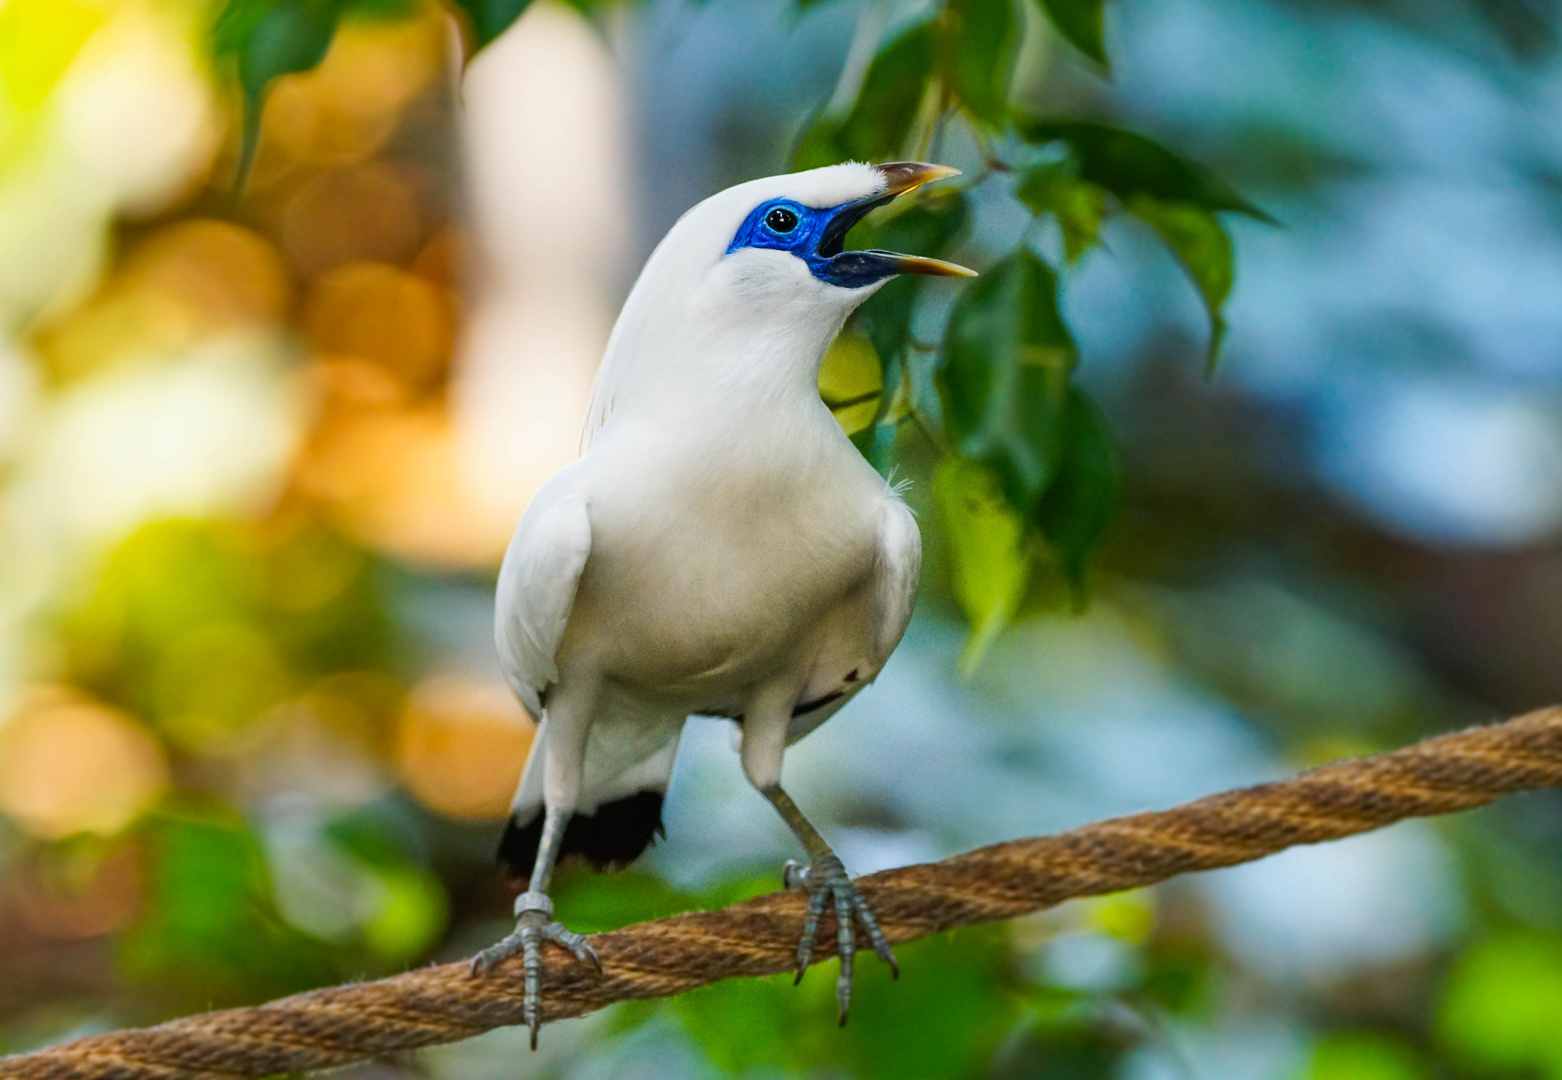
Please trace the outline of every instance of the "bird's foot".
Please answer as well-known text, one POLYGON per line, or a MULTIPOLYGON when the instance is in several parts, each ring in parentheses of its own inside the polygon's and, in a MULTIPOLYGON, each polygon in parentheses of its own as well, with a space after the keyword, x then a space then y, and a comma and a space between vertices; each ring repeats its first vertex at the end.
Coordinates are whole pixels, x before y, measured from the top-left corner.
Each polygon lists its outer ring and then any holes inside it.
POLYGON ((540 983, 543 969, 542 946, 545 941, 554 942, 571 952, 577 960, 592 965, 599 975, 603 969, 594 949, 584 936, 569 930, 552 918, 553 910, 551 899, 542 892, 525 892, 518 897, 515 906, 517 929, 502 940, 478 953, 473 959, 471 969, 473 976, 485 974, 502 961, 518 953, 523 955, 525 978, 523 1005, 523 1019, 530 1031, 531 1049, 536 1050, 541 1020, 540 983))
POLYGON ((796 981, 800 982, 813 959, 819 925, 827 904, 832 904, 836 919, 840 970, 837 986, 840 1025, 845 1026, 851 998, 853 966, 857 943, 855 922, 860 921, 877 956, 890 967, 893 977, 898 978, 898 965, 890 946, 875 917, 835 854, 831 851, 807 866, 790 860, 783 871, 786 887, 806 891, 810 897, 802 936, 798 944, 796 981))

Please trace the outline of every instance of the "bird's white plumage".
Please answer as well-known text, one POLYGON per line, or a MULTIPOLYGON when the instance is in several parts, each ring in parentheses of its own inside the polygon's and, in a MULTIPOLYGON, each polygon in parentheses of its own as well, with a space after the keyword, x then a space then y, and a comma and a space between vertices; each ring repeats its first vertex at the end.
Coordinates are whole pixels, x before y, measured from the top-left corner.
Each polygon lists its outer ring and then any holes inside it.
POLYGON ((897 646, 909 622, 914 605, 920 569, 920 535, 913 517, 903 502, 897 498, 883 501, 880 508, 879 535, 879 559, 875 575, 878 611, 873 650, 878 663, 882 665, 897 646))
POLYGON ((558 677, 555 659, 572 611, 579 578, 589 555, 591 544, 589 515, 583 495, 554 488, 541 490, 515 533, 501 570, 497 593, 506 600, 497 606, 496 642, 505 678, 535 722, 543 722, 543 694, 558 677))
POLYGON ((870 165, 852 162, 784 176, 762 178, 729 188, 699 203, 683 215, 649 257, 614 326, 594 386, 583 437, 585 450, 613 411, 622 390, 632 392, 632 383, 641 373, 655 373, 654 360, 658 350, 645 347, 660 340, 672 341, 682 336, 677 325, 689 292, 698 285, 704 272, 722 257, 741 223, 754 207, 774 197, 788 197, 806 206, 829 207, 884 191, 886 178, 870 165))
POLYGON ((915 594, 921 546, 914 519, 897 494, 857 453, 817 394, 818 363, 848 314, 877 287, 845 288, 817 279, 802 260, 782 250, 728 249, 745 216, 767 200, 783 196, 806 206, 831 207, 883 192, 886 177, 874 167, 852 164, 747 183, 713 196, 684 215, 650 257, 613 331, 591 404, 583 456, 549 481, 522 518, 500 576, 495 625, 507 680, 535 718, 546 712, 516 801, 517 821, 533 817, 539 804, 581 812, 644 788, 664 788, 683 723, 693 713, 744 717, 744 768, 760 787, 779 779, 782 747, 819 724, 876 676, 906 628, 915 594))

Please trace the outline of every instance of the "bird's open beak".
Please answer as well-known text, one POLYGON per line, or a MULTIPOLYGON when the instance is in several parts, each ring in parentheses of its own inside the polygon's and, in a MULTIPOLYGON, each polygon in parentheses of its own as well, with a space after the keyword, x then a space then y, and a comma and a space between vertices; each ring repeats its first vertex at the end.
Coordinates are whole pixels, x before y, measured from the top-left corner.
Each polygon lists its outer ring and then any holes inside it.
POLYGON ((872 281, 899 274, 908 273, 937 276, 974 277, 976 272, 960 265, 937 259, 878 250, 842 251, 846 232, 872 210, 890 202, 900 195, 933 181, 959 175, 959 170, 940 165, 915 162, 897 162, 874 166, 886 178, 886 187, 881 193, 841 207, 823 230, 818 247, 819 254, 830 258, 832 270, 856 280, 872 281))
POLYGON ((887 186, 882 194, 892 198, 915 189, 927 183, 960 175, 960 170, 947 166, 916 162, 898 162, 878 165, 873 167, 886 178, 887 186))

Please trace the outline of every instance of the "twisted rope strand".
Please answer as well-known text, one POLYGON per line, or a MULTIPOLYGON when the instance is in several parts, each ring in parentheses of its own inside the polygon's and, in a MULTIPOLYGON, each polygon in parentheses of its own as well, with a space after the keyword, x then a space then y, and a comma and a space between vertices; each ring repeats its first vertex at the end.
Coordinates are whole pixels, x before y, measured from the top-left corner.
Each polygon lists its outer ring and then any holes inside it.
MULTIPOLYGON (((1362 833, 1402 819, 1473 808, 1509 793, 1562 785, 1562 708, 1551 707, 1500 724, 1437 737, 1395 752, 1330 764, 1285 781, 1216 794, 1166 811, 1115 818, 1052 836, 999 843, 935 863, 884 871, 858 881, 890 941, 905 942, 950 928, 1011 918, 1076 898, 1144 886, 1184 873, 1234 865, 1285 849, 1362 833)), ((486 977, 472 978, 464 961, 425 968, 381 980, 314 990, 255 1007, 205 1013, 152 1027, 90 1037, 0 1060, 0 1080, 225 1080, 338 1067, 385 1054, 464 1039, 496 1027, 520 1023, 524 975, 520 962, 502 964, 486 977)), ((792 969, 805 903, 797 892, 782 891, 713 911, 685 914, 593 936, 606 974, 600 978, 559 950, 552 950, 544 984, 544 1020, 582 1015, 617 1001, 668 996, 727 977, 768 975, 792 969)), ((833 940, 833 914, 826 913, 820 943, 833 940)))

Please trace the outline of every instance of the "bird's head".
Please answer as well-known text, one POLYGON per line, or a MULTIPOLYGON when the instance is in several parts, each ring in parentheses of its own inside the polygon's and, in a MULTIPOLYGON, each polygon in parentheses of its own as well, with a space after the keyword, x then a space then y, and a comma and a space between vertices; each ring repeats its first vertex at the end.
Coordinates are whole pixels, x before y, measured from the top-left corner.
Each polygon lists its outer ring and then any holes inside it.
POLYGON ((739 383, 758 388, 783 382, 814 395, 819 360, 848 315, 888 279, 900 274, 970 277, 974 271, 936 259, 876 250, 844 250, 845 234, 869 212, 926 183, 958 174, 949 167, 910 162, 875 165, 848 163, 746 182, 707 198, 680 218, 650 257, 623 309, 599 374, 587 431, 588 440, 611 412, 633 400, 649 402, 668 392, 688 401, 692 386, 712 386, 729 395, 739 383))
POLYGON ((972 271, 941 260, 877 250, 844 250, 845 235, 869 212, 926 183, 959 174, 946 166, 907 162, 878 165, 850 163, 754 181, 731 188, 696 207, 669 235, 670 241, 682 231, 697 238, 716 259, 703 276, 697 302, 702 311, 757 319, 842 318, 892 276, 906 273, 945 276, 972 276, 972 271))
POLYGON ((926 183, 957 175, 958 169, 909 161, 872 166, 850 163, 755 182, 742 188, 753 205, 729 241, 721 264, 731 276, 752 286, 758 278, 784 288, 791 284, 827 297, 838 291, 837 300, 860 299, 864 290, 904 273, 944 276, 974 276, 974 271, 937 259, 877 250, 844 250, 845 235, 869 212, 926 183))

